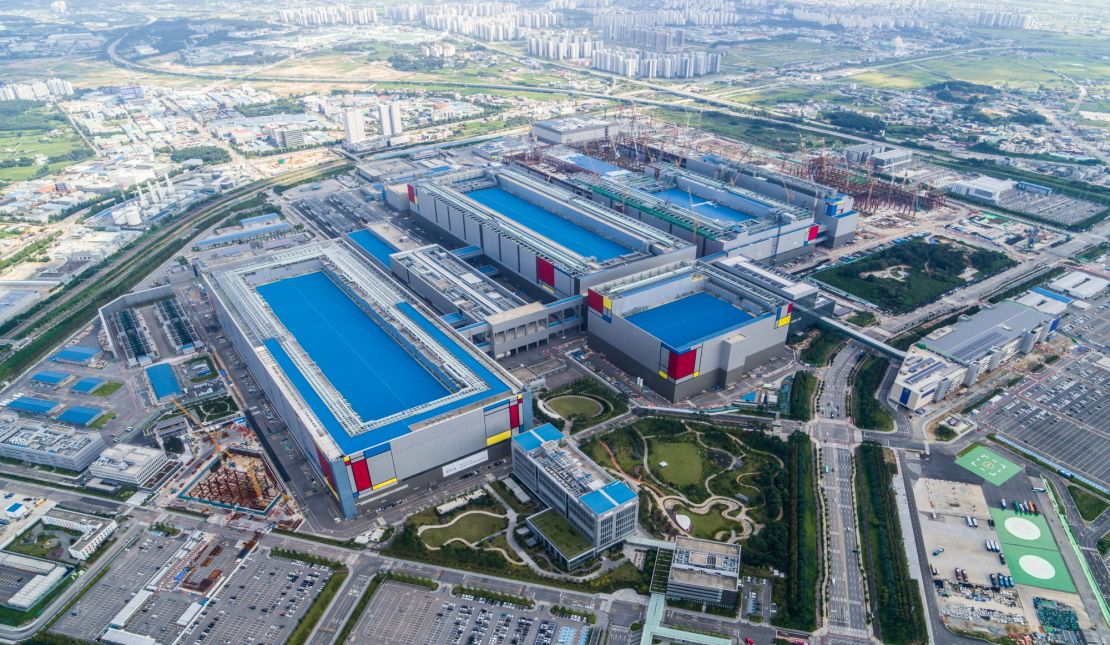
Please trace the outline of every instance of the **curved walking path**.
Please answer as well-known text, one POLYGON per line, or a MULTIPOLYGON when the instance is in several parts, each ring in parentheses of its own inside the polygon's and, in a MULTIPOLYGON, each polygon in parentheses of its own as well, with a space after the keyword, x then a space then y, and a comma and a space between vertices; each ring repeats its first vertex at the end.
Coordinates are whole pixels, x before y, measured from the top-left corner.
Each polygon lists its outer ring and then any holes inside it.
MULTIPOLYGON (((680 504, 686 510, 698 515, 703 515, 717 505, 726 507, 721 514, 726 519, 740 525, 740 530, 730 529, 726 543, 732 543, 744 539, 763 528, 763 525, 756 522, 747 514, 756 507, 747 506, 732 498, 714 494, 710 486, 710 480, 721 474, 729 472, 735 468, 737 456, 718 448, 706 445, 702 440, 701 433, 684 424, 685 429, 694 435, 698 444, 707 449, 721 452, 729 456, 732 461, 729 469, 708 476, 703 483, 710 496, 700 503, 694 503, 681 493, 670 489, 664 492, 662 483, 646 481, 629 474, 623 470, 609 445, 603 439, 600 443, 609 456, 612 465, 619 477, 647 491, 657 506, 663 511, 670 525, 679 533, 691 534, 679 526, 674 516, 674 508, 680 504)), ((642 443, 642 466, 648 477, 655 478, 648 461, 649 452, 646 437, 634 430, 642 443)), ((782 461, 773 455, 769 455, 781 465, 782 461)), ((752 473, 736 473, 737 478, 752 473)), ((730 435, 731 439, 739 443, 738 439, 730 435)))
POLYGON ((454 518, 450 521, 445 523, 433 525, 426 525, 422 526, 417 529, 417 535, 420 536, 427 530, 446 528, 450 527, 463 518, 472 515, 484 515, 496 518, 508 519, 510 517, 505 514, 500 514, 480 509, 476 509, 462 513, 454 518))

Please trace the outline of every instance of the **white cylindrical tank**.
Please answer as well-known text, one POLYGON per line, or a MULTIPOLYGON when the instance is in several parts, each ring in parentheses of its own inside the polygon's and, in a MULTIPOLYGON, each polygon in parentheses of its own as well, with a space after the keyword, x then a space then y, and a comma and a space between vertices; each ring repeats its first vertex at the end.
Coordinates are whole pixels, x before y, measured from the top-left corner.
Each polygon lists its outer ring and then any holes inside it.
POLYGON ((114 224, 119 225, 123 225, 126 223, 127 215, 127 211, 131 209, 123 208, 117 208, 113 213, 113 220, 114 224))
POLYGON ((128 210, 126 221, 127 225, 132 226, 139 226, 142 222, 142 217, 140 212, 138 209, 128 210))

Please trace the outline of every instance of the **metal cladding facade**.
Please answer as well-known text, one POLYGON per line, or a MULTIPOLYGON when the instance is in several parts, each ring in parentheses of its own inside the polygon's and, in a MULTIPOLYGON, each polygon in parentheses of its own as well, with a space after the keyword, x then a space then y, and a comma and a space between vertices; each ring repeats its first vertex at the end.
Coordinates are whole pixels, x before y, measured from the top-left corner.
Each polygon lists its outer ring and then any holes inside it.
POLYGON ((204 274, 215 311, 228 337, 306 457, 336 499, 345 517, 355 517, 359 503, 422 473, 441 468, 444 477, 509 454, 509 438, 532 425, 531 396, 514 378, 426 311, 413 305, 388 275, 341 240, 331 240, 217 267, 204 274), (330 356, 322 355, 310 332, 306 335, 272 300, 272 286, 323 273, 336 291, 310 293, 309 298, 340 298, 350 318, 366 328, 344 327, 347 321, 337 317, 328 321, 343 349, 330 356), (380 404, 387 392, 376 387, 402 390, 409 397, 390 409, 371 415, 366 410, 380 404), (374 362, 386 343, 406 364, 374 362), (413 377, 434 378, 435 387, 415 387, 413 377))
POLYGON ((411 208, 420 217, 450 237, 481 249, 481 253, 534 290, 536 295, 544 294, 557 298, 581 295, 589 286, 667 263, 696 257, 694 246, 671 235, 521 172, 505 168, 466 171, 409 186, 411 208), (490 191, 497 191, 508 206, 480 198, 490 191))
POLYGON ((786 341, 792 308, 790 302, 770 292, 734 279, 727 271, 704 262, 675 264, 594 287, 587 295, 589 342, 616 364, 630 373, 641 377, 650 388, 675 402, 714 386, 727 384, 781 352, 786 341))

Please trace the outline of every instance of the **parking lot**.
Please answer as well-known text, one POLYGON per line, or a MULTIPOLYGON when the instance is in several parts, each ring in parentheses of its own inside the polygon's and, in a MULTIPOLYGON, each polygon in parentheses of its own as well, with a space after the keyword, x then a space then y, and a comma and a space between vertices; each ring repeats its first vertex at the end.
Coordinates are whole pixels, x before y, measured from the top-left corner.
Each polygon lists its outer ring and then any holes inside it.
POLYGON ((173 538, 145 533, 114 561, 108 571, 88 593, 84 594, 73 607, 54 624, 52 631, 88 641, 96 640, 112 618, 122 609, 135 593, 147 584, 151 579, 170 559, 184 543, 184 538, 173 538))
POLYGON ((1030 379, 981 411, 976 420, 990 430, 1002 433, 1032 450, 1104 485, 1110 484, 1110 403, 1105 395, 1110 385, 1110 371, 1106 358, 1094 352, 1089 352, 1077 358, 1067 357, 1043 372, 1038 378, 1030 379))
POLYGON ((1070 311, 1064 315, 1058 331, 1082 343, 1086 343, 1100 350, 1104 351, 1110 343, 1110 290, 1099 298, 1089 301, 1091 308, 1084 311, 1070 311))
POLYGON ((248 557, 214 600, 210 602, 187 629, 179 643, 259 643, 276 644, 285 642, 300 619, 331 575, 330 569, 287 559, 272 557, 268 551, 258 551, 248 557))
POLYGON ((457 645, 481 643, 491 645, 583 645, 589 641, 590 628, 583 622, 566 618, 554 618, 544 609, 526 609, 520 606, 495 604, 485 600, 466 596, 454 597, 446 590, 434 591, 389 580, 379 587, 346 643, 374 643, 378 645, 457 645))
POLYGON ((329 236, 333 237, 345 234, 362 228, 367 224, 384 219, 384 212, 379 208, 371 208, 366 194, 362 191, 367 189, 338 191, 323 195, 310 196, 293 202, 293 206, 299 214, 308 219, 329 236))

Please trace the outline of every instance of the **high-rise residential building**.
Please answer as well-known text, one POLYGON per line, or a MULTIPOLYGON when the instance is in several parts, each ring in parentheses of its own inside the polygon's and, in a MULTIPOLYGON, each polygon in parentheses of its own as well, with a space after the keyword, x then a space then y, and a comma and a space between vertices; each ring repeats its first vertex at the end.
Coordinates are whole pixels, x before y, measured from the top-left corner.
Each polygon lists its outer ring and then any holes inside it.
POLYGON ((391 137, 401 134, 404 130, 401 118, 401 108, 399 103, 395 102, 383 103, 378 105, 379 121, 382 136, 391 137))
POLYGON ((366 133, 363 113, 361 109, 348 109, 343 114, 343 123, 345 134, 345 141, 350 146, 356 146, 366 140, 366 133))

